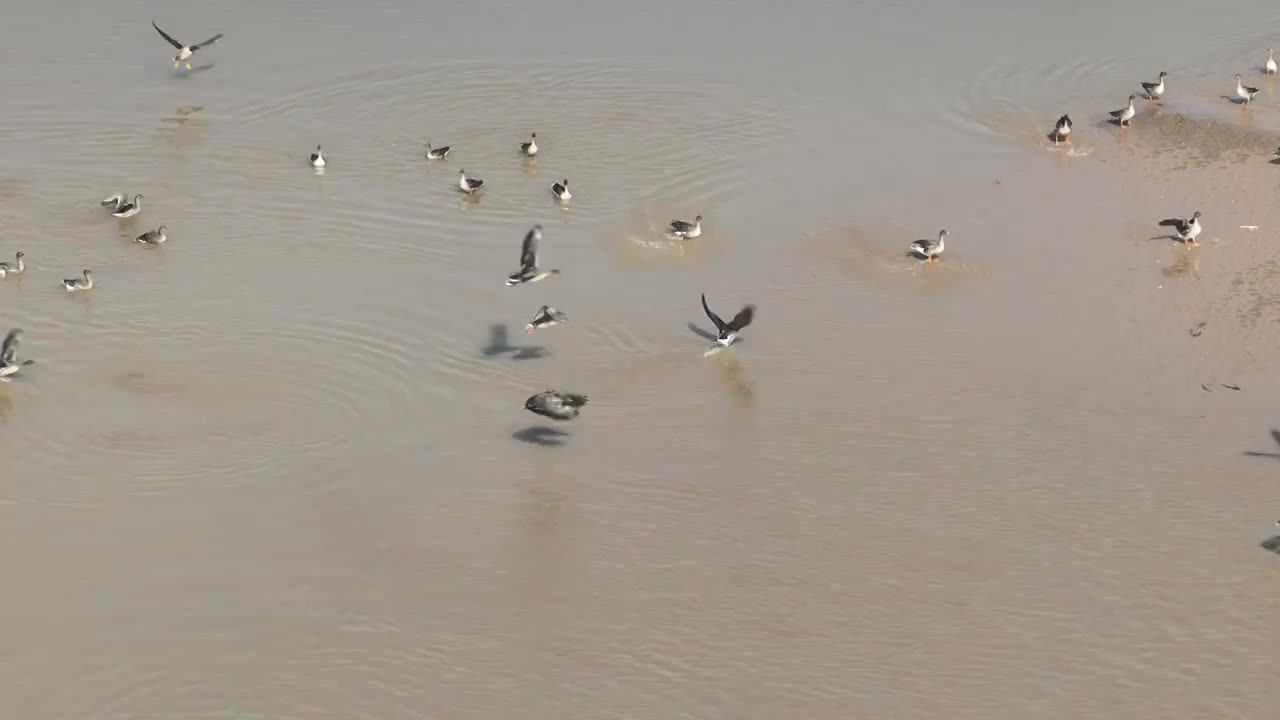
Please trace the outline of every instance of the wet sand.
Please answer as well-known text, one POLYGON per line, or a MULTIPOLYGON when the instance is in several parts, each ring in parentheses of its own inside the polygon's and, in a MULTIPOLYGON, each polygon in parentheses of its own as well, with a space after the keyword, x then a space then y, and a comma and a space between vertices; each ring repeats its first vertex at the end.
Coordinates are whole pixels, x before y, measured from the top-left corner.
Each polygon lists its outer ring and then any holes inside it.
POLYGON ((9 64, 31 69, 0 79, 9 110, 0 121, 0 257, 24 249, 31 270, 0 282, 0 323, 27 329, 23 352, 38 363, 0 391, 0 556, 6 570, 0 716, 78 718, 437 718, 904 717, 1265 718, 1278 709, 1264 659, 1274 655, 1275 525, 1280 264, 1272 260, 1279 210, 1280 87, 1250 71, 1265 94, 1246 110, 1219 97, 1276 42, 1254 31, 1280 15, 1256 4, 1164 8, 1169 28, 1204 27, 1204 41, 1170 50, 1168 33, 1136 33, 1152 8, 864 5, 761 9, 726 36, 724 3, 618 9, 471 3, 444 22, 432 9, 372 1, 358 15, 330 5, 194 8, 156 21, 180 39, 227 33, 192 74, 176 73, 138 4, 103 17, 83 2, 59 9, 93 18, 60 37, 83 55, 51 57, 39 38, 55 20, 50 8, 24 5, 10 16, 9 64), (726 313, 753 302, 760 312, 736 349, 706 359, 700 292, 726 313), (548 386, 587 393, 592 401, 574 423, 550 423, 521 409, 525 397, 548 386), (521 288, 503 287, 531 224, 545 225, 543 260, 563 275, 521 288), (1121 131, 1104 119, 1161 68, 1171 72, 1169 96, 1121 131), (1161 239, 1160 218, 1204 212, 1201 248, 1161 239), (112 220, 96 201, 120 189, 148 196, 135 221, 112 220), (950 230, 944 260, 928 268, 904 256, 908 242, 950 230), (702 213, 707 232, 682 247, 664 242, 661 227, 702 213), (566 311, 571 322, 526 335, 523 326, 543 303, 566 311), (1071 148, 1054 148, 1044 135, 1063 111, 1077 121, 1071 148), (56 281, 93 268, 95 291, 67 296, 56 281), (458 168, 487 181, 479 199, 454 190, 458 168), (130 238, 164 223, 171 241, 151 249, 130 238), (422 160, 426 140, 455 149, 441 164, 422 160), (562 208, 547 189, 567 176, 575 198, 562 208), (543 153, 527 162, 516 149, 535 130, 543 153), (305 164, 316 142, 330 163, 321 176, 305 164))

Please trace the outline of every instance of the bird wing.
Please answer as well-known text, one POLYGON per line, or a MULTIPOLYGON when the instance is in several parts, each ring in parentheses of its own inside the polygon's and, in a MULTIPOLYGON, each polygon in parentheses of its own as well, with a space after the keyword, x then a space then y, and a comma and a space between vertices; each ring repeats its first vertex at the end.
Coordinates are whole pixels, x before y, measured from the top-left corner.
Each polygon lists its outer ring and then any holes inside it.
POLYGON ((5 337, 2 344, 0 344, 0 365, 10 365, 14 364, 14 358, 20 342, 21 329, 12 329, 5 337))
POLYGON ((1185 228, 1189 225, 1188 221, 1184 218, 1168 218, 1160 221, 1157 225, 1161 226, 1175 228, 1179 233, 1184 232, 1185 228))
POLYGON ((195 45, 190 46, 190 48, 193 52, 201 47, 211 45, 224 35, 220 33, 211 38, 195 45))
POLYGON ((669 224, 676 232, 683 232, 692 228, 693 226, 687 222, 679 220, 674 220, 669 224))
POLYGON ((1158 83, 1146 82, 1142 82, 1141 87, 1148 92, 1148 94, 1158 86, 1158 83))
POLYGON ((541 227, 535 226, 528 231, 522 242, 521 257, 521 265, 522 269, 531 269, 537 267, 538 263, 538 245, 541 238, 541 227))
POLYGON ((125 195, 118 193, 102 200, 100 204, 103 206, 111 205, 120 206, 125 200, 125 195))
POLYGON ((726 327, 731 331, 739 331, 746 327, 752 322, 755 309, 755 305, 747 305, 730 321, 726 327))
POLYGON ((1127 107, 1120 110, 1110 111, 1110 115, 1117 118, 1121 116, 1126 112, 1128 108, 1127 107))
POLYGON ((723 320, 710 309, 705 298, 705 294, 702 294, 701 299, 704 311, 714 324, 719 332, 725 331, 726 325, 723 320))
POLYGON ((178 49, 182 49, 183 45, 158 27, 153 20, 153 26, 162 37, 166 40, 174 47, 178 49))

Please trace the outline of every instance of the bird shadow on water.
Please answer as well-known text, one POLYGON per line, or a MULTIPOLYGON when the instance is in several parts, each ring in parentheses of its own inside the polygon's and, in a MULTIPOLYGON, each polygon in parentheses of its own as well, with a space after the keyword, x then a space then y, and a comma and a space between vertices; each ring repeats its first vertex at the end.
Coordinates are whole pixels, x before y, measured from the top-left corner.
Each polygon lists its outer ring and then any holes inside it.
POLYGON ((565 444, 564 438, 569 437, 569 433, 542 425, 532 425, 512 433, 513 438, 522 442, 543 447, 559 447, 565 444))
MULTIPOLYGON (((1280 459, 1280 452, 1245 451, 1243 454, 1247 456, 1256 457, 1266 457, 1276 459, 1280 459)), ((1279 448, 1280 446, 1280 430, 1273 429, 1270 433, 1273 440, 1279 448)))
POLYGON ((483 357, 493 357, 509 354, 512 360, 525 360, 545 357, 549 354, 544 346, 534 345, 515 345, 510 342, 508 325, 501 323, 496 323, 490 326, 490 336, 488 344, 480 349, 483 357))
POLYGON ((217 63, 209 63, 202 65, 195 65, 189 70, 175 69, 172 76, 176 78, 183 78, 210 70, 214 68, 217 63))
POLYGON ((696 335, 709 342, 715 342, 717 339, 717 335, 703 328, 692 322, 688 322, 687 325, 688 329, 696 335))

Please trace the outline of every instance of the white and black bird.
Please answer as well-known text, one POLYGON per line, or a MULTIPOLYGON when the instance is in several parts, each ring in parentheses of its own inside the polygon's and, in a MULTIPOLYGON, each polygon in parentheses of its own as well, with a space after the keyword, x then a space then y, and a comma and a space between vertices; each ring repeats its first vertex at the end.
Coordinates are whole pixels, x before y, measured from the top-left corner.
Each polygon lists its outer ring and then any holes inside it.
POLYGON ((458 186, 464 193, 472 194, 478 191, 483 185, 485 181, 478 179, 468 178, 465 173, 465 169, 460 169, 459 181, 458 186))
POLYGON ((703 310, 715 326, 718 334, 716 340, 717 345, 727 347, 735 341, 739 333, 752 322, 755 312, 755 306, 750 304, 745 306, 727 323, 709 308, 704 294, 702 294, 701 299, 703 310))
POLYGON ((433 148, 430 142, 427 142, 427 147, 426 158, 432 160, 445 159, 451 150, 450 146, 445 146, 437 148, 433 148))
POLYGON ((314 152, 310 155, 309 162, 314 167, 320 168, 325 166, 326 162, 322 154, 321 145, 318 144, 314 152))
POLYGON ((1137 95, 1130 95, 1128 99, 1128 103, 1126 107, 1122 109, 1110 112, 1111 117, 1117 120, 1121 127, 1128 127, 1136 114, 1136 110, 1133 103, 1137 95))
POLYGON ((542 236, 542 225, 534 225, 526 234, 522 242, 520 262, 522 268, 509 276, 506 282, 507 286, 514 286, 520 284, 542 280, 551 275, 560 273, 559 269, 542 270, 539 266, 539 246, 542 236))
POLYGON ((1199 219, 1201 215, 1201 211, 1197 211, 1189 218, 1169 218, 1161 221, 1157 224, 1166 227, 1172 227, 1184 244, 1198 245, 1197 237, 1201 234, 1202 228, 1199 219))
POLYGON ((534 317, 526 326, 526 330, 528 334, 532 334, 535 329, 550 327, 563 322, 568 322, 567 316, 553 307, 544 304, 537 312, 534 317))
POLYGON ((72 292, 92 289, 94 285, 91 270, 85 269, 82 273, 82 277, 64 279, 62 282, 64 289, 68 292, 72 292))
POLYGON ((1240 74, 1236 74, 1235 79, 1237 80, 1236 95, 1242 99, 1242 104, 1247 105, 1260 92, 1259 88, 1243 86, 1242 82, 1242 78, 1240 74))
POLYGON ((1148 82, 1142 82, 1141 85, 1146 93, 1146 100, 1157 100, 1165 93, 1165 79, 1168 73, 1162 70, 1158 76, 1158 81, 1154 83, 1148 82))
POLYGON ((909 252, 914 255, 931 263, 945 251, 945 240, 948 235, 948 230, 942 229, 939 233, 937 239, 922 239, 912 242, 909 247, 909 252))
POLYGON ((1268 56, 1264 66, 1264 73, 1271 75, 1276 75, 1278 68, 1276 60, 1274 58, 1274 53, 1272 48, 1267 48, 1268 56))
POLYGON ((119 218, 128 218, 137 215, 141 210, 141 206, 140 201, 144 196, 140 194, 134 194, 132 200, 128 200, 122 194, 117 194, 109 198, 103 200, 101 205, 113 205, 112 216, 119 218))
POLYGON ((537 133, 533 132, 531 135, 531 140, 526 143, 521 143, 520 148, 521 152, 527 157, 534 157, 538 152, 538 147, 536 141, 537 133))
POLYGON ((11 329, 0 344, 0 379, 6 382, 23 367, 34 364, 33 360, 18 361, 16 354, 24 331, 20 329, 11 329))
POLYGON ((224 35, 220 33, 200 43, 191 45, 185 45, 175 39, 160 29, 153 19, 153 26, 160 35, 173 46, 178 49, 178 53, 174 57, 175 68, 179 67, 180 64, 185 63, 187 70, 191 69, 190 59, 195 52, 202 47, 211 45, 224 35))
POLYGON ((572 197, 568 187, 569 183, 567 178, 560 182, 554 183, 551 187, 552 194, 560 201, 569 201, 572 197))
POLYGON ((15 254, 15 259, 13 263, 4 262, 0 262, 0 278, 4 278, 10 275, 22 274, 25 270, 24 253, 20 251, 15 254))
POLYGON ((1056 121, 1052 134, 1056 146, 1061 142, 1071 143, 1069 136, 1072 130, 1072 123, 1069 115, 1065 114, 1056 121))
POLYGON ((703 217, 702 215, 697 215, 693 223, 680 220, 674 220, 670 222, 671 235, 678 238, 695 238, 701 235, 702 231, 701 224, 703 217))
POLYGON ((570 420, 578 416, 582 407, 587 403, 588 399, 586 395, 556 391, 550 388, 527 398, 525 408, 533 413, 557 420, 570 420))
POLYGON ((168 226, 161 225, 156 229, 145 232, 135 238, 135 242, 146 244, 151 244, 156 245, 161 244, 167 241, 166 231, 168 226))

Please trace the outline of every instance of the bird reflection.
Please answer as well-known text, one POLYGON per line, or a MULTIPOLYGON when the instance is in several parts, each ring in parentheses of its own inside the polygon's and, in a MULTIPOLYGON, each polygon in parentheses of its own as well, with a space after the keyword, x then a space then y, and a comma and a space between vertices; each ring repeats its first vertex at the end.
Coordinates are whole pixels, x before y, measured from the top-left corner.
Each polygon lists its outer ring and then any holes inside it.
POLYGON ((722 380, 729 389, 731 399, 737 407, 747 409, 754 407, 755 403, 755 392, 753 384, 745 377, 742 364, 736 353, 729 352, 719 354, 718 364, 722 380))

